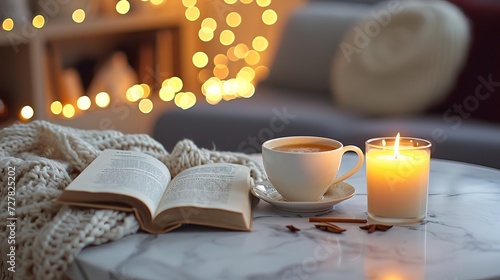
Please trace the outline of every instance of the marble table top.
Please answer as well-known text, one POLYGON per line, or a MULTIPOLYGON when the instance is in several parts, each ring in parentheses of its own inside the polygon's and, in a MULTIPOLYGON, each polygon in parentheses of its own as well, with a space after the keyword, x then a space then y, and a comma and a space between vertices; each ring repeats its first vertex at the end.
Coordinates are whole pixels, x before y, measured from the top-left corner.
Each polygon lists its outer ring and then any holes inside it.
MULTIPOLYGON (((500 170, 455 162, 432 159, 429 187, 428 215, 422 223, 395 227, 386 232, 375 232, 370 234, 359 228, 359 224, 340 224, 348 230, 339 235, 318 230, 308 221, 308 217, 278 210, 262 200, 258 204, 254 214, 253 228, 251 232, 239 232, 192 226, 186 226, 166 234, 155 235, 140 233, 104 245, 83 249, 66 275, 72 279, 330 279, 500 279, 500 170), (302 230, 292 233, 285 226, 291 224, 302 230)), ((332 211, 322 216, 367 218, 365 169, 363 168, 346 182, 356 187, 356 195, 334 206, 332 211)), ((346 155, 340 172, 354 166, 355 156, 346 155)))

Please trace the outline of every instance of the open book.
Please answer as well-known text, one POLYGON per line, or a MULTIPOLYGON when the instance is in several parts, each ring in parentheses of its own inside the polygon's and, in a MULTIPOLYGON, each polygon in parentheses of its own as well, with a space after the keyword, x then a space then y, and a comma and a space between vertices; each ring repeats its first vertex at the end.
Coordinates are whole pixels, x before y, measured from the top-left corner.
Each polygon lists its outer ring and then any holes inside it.
POLYGON ((105 150, 71 182, 56 201, 62 203, 70 205, 127 211, 134 211, 142 230, 152 233, 161 233, 170 231, 184 224, 193 224, 247 231, 251 230, 252 215, 250 189, 250 170, 247 166, 225 163, 221 163, 202 165, 186 169, 172 179, 167 166, 155 158, 137 151, 105 150))

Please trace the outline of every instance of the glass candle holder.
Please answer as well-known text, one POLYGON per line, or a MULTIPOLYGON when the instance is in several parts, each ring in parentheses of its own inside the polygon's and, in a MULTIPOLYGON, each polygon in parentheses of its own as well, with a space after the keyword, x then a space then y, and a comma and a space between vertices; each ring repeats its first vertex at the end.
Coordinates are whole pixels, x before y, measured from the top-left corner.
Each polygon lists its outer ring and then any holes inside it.
POLYGON ((368 214, 370 218, 382 223, 391 224, 416 223, 425 218, 427 210, 429 171, 430 165, 431 143, 426 140, 408 137, 401 137, 388 137, 371 139, 365 142, 366 164, 368 214))

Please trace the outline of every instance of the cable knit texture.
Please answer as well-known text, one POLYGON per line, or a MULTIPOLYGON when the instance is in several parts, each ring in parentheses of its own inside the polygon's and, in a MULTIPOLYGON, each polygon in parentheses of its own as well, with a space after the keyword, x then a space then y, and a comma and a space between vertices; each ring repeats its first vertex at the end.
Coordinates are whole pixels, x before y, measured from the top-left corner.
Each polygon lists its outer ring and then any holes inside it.
POLYGON ((181 140, 169 154, 162 145, 147 135, 137 134, 126 135, 117 131, 82 130, 57 125, 43 121, 35 121, 28 124, 17 124, 0 130, 0 209, 1 263, 0 261, 1 279, 36 279, 61 279, 77 253, 87 246, 103 244, 137 232, 140 226, 132 214, 118 211, 90 209, 77 209, 52 202, 80 172, 105 149, 137 150, 153 156, 168 166, 173 176, 185 169, 199 165, 218 162, 227 162, 245 165, 251 168, 251 176, 256 180, 263 180, 265 175, 262 167, 245 154, 207 150, 199 148, 189 140, 181 140), (10 232, 7 228, 8 208, 8 169, 15 168, 15 183, 16 251, 16 273, 8 272, 7 256, 10 245, 6 241, 10 232))

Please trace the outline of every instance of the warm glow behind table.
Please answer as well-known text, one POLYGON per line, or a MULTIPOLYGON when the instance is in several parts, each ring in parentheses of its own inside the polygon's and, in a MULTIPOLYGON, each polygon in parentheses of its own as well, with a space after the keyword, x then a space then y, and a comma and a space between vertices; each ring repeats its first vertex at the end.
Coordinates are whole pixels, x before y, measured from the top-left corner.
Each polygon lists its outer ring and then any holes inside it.
MULTIPOLYGON (((386 232, 377 232, 370 234, 358 228, 359 224, 338 224, 348 229, 343 234, 334 234, 318 230, 304 217, 276 210, 266 202, 260 201, 255 212, 252 232, 238 232, 191 226, 187 226, 170 233, 158 235, 139 233, 102 246, 85 248, 77 257, 74 264, 68 271, 68 276, 73 279, 388 279, 500 279, 500 170, 455 162, 432 159, 431 165, 428 215, 423 223, 406 226, 396 226, 386 232), (290 223, 302 230, 292 233, 286 227, 290 223)), ((366 218, 366 193, 365 170, 364 168, 346 181, 356 188, 356 195, 352 198, 334 206, 333 211, 324 216, 334 216, 366 218)), ((341 169, 341 173, 355 164, 355 156, 346 155, 341 169)))

